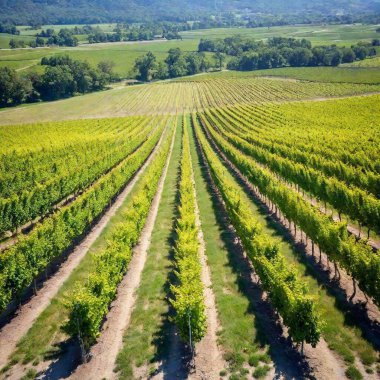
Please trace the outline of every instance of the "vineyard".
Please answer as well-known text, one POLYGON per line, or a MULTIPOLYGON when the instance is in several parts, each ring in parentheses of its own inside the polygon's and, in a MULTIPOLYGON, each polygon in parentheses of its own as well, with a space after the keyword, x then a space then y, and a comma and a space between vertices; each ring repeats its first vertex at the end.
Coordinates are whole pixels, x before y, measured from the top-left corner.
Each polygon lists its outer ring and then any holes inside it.
POLYGON ((125 379, 245 379, 256 378, 377 379, 380 373, 380 107, 379 85, 363 77, 362 82, 316 81, 310 79, 257 77, 251 73, 220 72, 149 84, 123 87, 46 104, 42 103, 0 112, 0 379, 58 378, 125 379))
MULTIPOLYGON (((12 125, 46 121, 60 121, 70 119, 116 117, 139 115, 176 114, 197 111, 212 107, 218 107, 245 104, 261 104, 271 102, 280 103, 291 100, 322 100, 328 97, 344 97, 354 95, 376 93, 380 92, 380 85, 376 78, 368 79, 368 75, 363 79, 359 72, 358 78, 350 72, 346 74, 344 83, 315 82, 305 79, 311 74, 307 72, 301 76, 300 80, 291 78, 261 78, 256 76, 254 72, 216 72, 145 85, 125 86, 121 85, 113 89, 49 103, 34 104, 18 109, 6 109, 0 110, 0 125, 12 125), (354 79, 357 83, 351 83, 346 77, 354 79)), ((326 77, 330 81, 337 75, 333 72, 326 77)))

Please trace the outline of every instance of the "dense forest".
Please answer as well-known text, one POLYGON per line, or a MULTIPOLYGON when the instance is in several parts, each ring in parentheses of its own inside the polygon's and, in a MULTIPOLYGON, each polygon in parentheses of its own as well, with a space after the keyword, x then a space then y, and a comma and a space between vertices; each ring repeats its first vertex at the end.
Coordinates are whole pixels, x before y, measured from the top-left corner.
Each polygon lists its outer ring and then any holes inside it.
MULTIPOLYGON (((319 0, 312 2, 304 0, 297 0, 290 2, 279 0, 268 2, 261 0, 244 0, 240 1, 222 0, 207 2, 199 0, 180 0, 176 1, 162 0, 16 0, 0 0, 0 21, 21 24, 52 24, 114 22, 130 22, 151 20, 184 21, 223 15, 227 17, 232 14, 239 19, 243 18, 248 22, 254 23, 259 22, 264 23, 267 18, 278 24, 295 22, 336 21, 340 18, 347 22, 355 20, 360 20, 364 17, 371 19, 380 9, 380 0, 354 0, 350 1, 338 0, 332 3, 327 0, 319 0)), ((230 23, 237 20, 229 19, 230 23)))

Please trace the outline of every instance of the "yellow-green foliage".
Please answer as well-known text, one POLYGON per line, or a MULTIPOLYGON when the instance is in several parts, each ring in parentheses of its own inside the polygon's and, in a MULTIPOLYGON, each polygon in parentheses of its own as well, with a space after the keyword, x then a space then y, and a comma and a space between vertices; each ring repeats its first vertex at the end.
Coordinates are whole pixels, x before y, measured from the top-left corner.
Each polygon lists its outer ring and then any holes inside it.
POLYGON ((342 96, 380 91, 380 84, 333 83, 303 82, 276 78, 272 79, 256 77, 250 73, 232 72, 223 72, 210 74, 186 77, 176 80, 136 86, 124 86, 120 84, 112 90, 98 92, 54 102, 35 104, 17 108, 17 112, 13 109, 4 109, 0 111, 0 124, 13 124, 37 121, 72 119, 85 117, 101 117, 150 114, 175 113, 185 112, 213 107, 241 104, 261 104, 271 102, 280 102, 321 97, 342 96))
POLYGON ((74 126, 72 122, 55 123, 33 128, 40 132, 37 138, 37 132, 33 130, 31 135, 37 139, 37 143, 26 142, 22 147, 17 146, 15 150, 11 150, 16 136, 20 136, 20 141, 24 140, 25 136, 31 129, 29 125, 23 131, 16 127, 12 140, 8 134, 5 140, 10 142, 9 146, 4 149, 4 153, 0 158, 0 181, 8 185, 0 187, 0 234, 9 230, 13 231, 37 217, 42 217, 53 210, 56 205, 67 197, 74 196, 87 188, 95 181, 119 164, 132 153, 147 139, 152 128, 150 124, 154 118, 140 117, 120 120, 111 119, 104 122, 83 121, 74 126))
POLYGON ((69 314, 69 320, 64 328, 69 334, 82 340, 86 348, 92 345, 96 340, 104 317, 107 313, 110 304, 116 295, 117 287, 128 267, 132 254, 132 249, 136 244, 147 219, 150 208, 170 149, 172 131, 171 127, 166 141, 160 148, 153 162, 149 167, 144 175, 140 190, 130 201, 130 207, 124 217, 125 221, 118 226, 105 251, 97 255, 94 271, 90 274, 88 282, 79 284, 68 302, 69 314))
POLYGON ((176 277, 176 282, 171 287, 174 298, 170 299, 175 311, 174 320, 178 327, 182 338, 187 341, 190 339, 190 327, 192 340, 196 342, 201 340, 205 333, 206 329, 206 323, 204 299, 203 294, 203 287, 201 279, 201 267, 199 253, 198 228, 196 224, 196 215, 194 186, 189 144, 188 130, 186 125, 184 125, 183 131, 182 147, 181 170, 179 187, 180 201, 180 205, 178 208, 179 216, 177 220, 177 237, 175 245, 176 277))
POLYGON ((252 213, 249 206, 242 196, 239 187, 225 176, 226 169, 222 164, 206 139, 194 115, 193 120, 197 137, 200 142, 205 158, 208 163, 212 177, 224 201, 230 219, 261 281, 263 289, 267 292, 274 306, 282 317, 285 325, 289 328, 289 335, 297 342, 306 341, 314 346, 318 343, 321 332, 321 323, 313 298, 307 294, 307 288, 305 283, 298 279, 298 275, 294 269, 285 265, 285 261, 277 246, 270 237, 262 232, 262 227, 252 213))
MULTIPOLYGON (((380 285, 378 280, 380 276, 380 255, 371 253, 371 248, 365 241, 357 242, 353 236, 348 236, 346 224, 342 222, 334 222, 332 218, 324 214, 296 191, 288 186, 288 182, 294 182, 307 191, 332 204, 340 211, 346 212, 353 217, 369 227, 376 228, 380 225, 380 204, 379 200, 363 191, 344 184, 334 178, 330 179, 299 164, 294 164, 286 158, 276 157, 274 160, 269 150, 258 150, 254 141, 249 143, 244 140, 250 133, 241 133, 235 128, 232 133, 225 133, 226 124, 222 118, 217 119, 207 112, 208 118, 203 114, 198 114, 204 126, 217 145, 259 191, 268 198, 281 210, 285 217, 301 228, 304 233, 326 253, 331 260, 347 271, 358 283, 362 291, 374 299, 375 303, 380 304, 380 285)), ((374 154, 379 149, 375 146, 371 147, 376 135, 366 144, 368 148, 368 155, 374 154)), ((367 160, 358 148, 356 164, 360 167, 360 162, 367 160)), ((333 153, 347 158, 345 150, 337 148, 333 153)), ((229 126, 239 120, 235 114, 235 119, 228 124, 229 126)), ((250 124, 249 112, 246 116, 246 122, 250 124)), ((318 146, 314 146, 312 152, 318 152, 318 146)), ((282 141, 285 146, 287 139, 285 135, 282 141)), ((271 135, 271 131, 267 130, 266 134, 271 135)), ((310 132, 309 139, 314 138, 310 132)), ((275 149, 272 144, 271 151, 275 149)))
POLYGON ((129 156, 109 172, 104 175, 71 203, 45 219, 33 229, 33 231, 24 237, 20 237, 15 245, 4 251, 0 257, 0 310, 4 310, 11 301, 20 295, 25 288, 31 285, 34 278, 38 276, 51 262, 73 246, 77 240, 83 236, 92 224, 104 211, 113 199, 122 189, 147 158, 159 139, 163 129, 163 125, 159 125, 146 141, 138 150, 129 156))

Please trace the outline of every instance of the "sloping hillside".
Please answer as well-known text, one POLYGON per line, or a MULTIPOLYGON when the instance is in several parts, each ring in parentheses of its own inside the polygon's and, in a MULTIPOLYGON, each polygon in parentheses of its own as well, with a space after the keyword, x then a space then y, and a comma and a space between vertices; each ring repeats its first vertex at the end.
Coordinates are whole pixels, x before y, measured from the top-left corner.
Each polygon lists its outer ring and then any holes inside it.
POLYGON ((206 2, 199 0, 179 0, 175 1, 165 0, 0 0, 0 21, 10 21, 19 24, 27 22, 48 23, 90 23, 116 21, 176 20, 186 20, 203 16, 212 15, 220 12, 235 11, 271 13, 292 13, 310 11, 328 14, 357 14, 357 12, 368 12, 380 10, 380 0, 337 0, 333 2, 326 0, 317 0, 313 2, 305 0, 295 0, 288 2, 281 0, 274 0, 270 2, 262 0, 219 0, 206 2))

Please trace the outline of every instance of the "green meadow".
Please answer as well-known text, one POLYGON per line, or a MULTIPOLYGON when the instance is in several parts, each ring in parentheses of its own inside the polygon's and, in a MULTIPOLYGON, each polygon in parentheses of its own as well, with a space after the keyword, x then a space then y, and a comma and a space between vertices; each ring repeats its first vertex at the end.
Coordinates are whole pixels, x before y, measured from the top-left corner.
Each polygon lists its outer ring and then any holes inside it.
MULTIPOLYGON (((34 71, 39 69, 39 62, 42 57, 58 54, 67 54, 76 59, 86 60, 91 64, 95 65, 103 60, 112 60, 115 64, 115 70, 121 77, 127 77, 132 69, 135 59, 150 50, 156 55, 158 60, 163 60, 169 49, 178 47, 185 51, 196 51, 200 38, 222 38, 238 34, 260 40, 264 40, 268 38, 278 36, 310 39, 314 45, 333 44, 349 46, 359 41, 367 41, 380 36, 376 31, 377 25, 333 25, 319 26, 309 25, 307 26, 289 26, 265 28, 226 28, 189 31, 181 33, 183 40, 138 42, 105 43, 97 44, 81 44, 75 48, 57 47, 38 49, 32 49, 0 50, 0 67, 8 66, 18 70, 34 71)), ((33 35, 40 30, 29 30, 25 27, 20 27, 21 36, 13 36, 0 33, 0 47, 4 49, 8 47, 10 38, 27 39, 33 39, 33 35)), ((99 26, 106 32, 111 32, 115 24, 100 24, 99 26)), ((60 29, 63 25, 44 25, 44 29, 49 28, 60 29)), ((73 27, 76 25, 68 25, 65 27, 73 27)), ((82 41, 85 36, 79 36, 82 41)))

